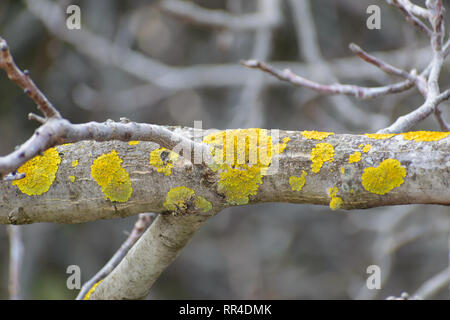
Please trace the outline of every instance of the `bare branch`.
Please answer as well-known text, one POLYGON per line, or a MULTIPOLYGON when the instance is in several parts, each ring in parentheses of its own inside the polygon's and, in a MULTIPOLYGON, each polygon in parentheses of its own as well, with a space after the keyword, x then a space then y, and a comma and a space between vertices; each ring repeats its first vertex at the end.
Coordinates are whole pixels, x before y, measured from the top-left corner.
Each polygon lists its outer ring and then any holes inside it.
POLYGON ((431 38, 432 34, 432 32, 421 20, 416 17, 407 9, 403 3, 398 0, 386 0, 387 2, 388 3, 398 8, 403 15, 405 16, 406 20, 412 24, 420 30, 424 32, 427 36, 431 38))
POLYGON ((438 96, 434 98, 427 99, 424 104, 412 112, 406 115, 400 117, 390 126, 384 129, 378 131, 378 133, 398 133, 406 131, 414 125, 421 121, 425 119, 434 112, 436 107, 443 101, 450 99, 450 88, 444 92, 438 96))
POLYGON ((414 74, 409 73, 404 70, 395 67, 383 61, 368 53, 362 49, 357 45, 352 43, 348 46, 352 52, 356 54, 363 60, 369 63, 374 65, 379 68, 386 73, 392 75, 398 76, 405 79, 410 80, 414 82, 417 80, 414 74))
POLYGON ((363 87, 354 85, 340 84, 324 85, 304 78, 293 73, 288 69, 281 71, 266 63, 255 60, 241 61, 241 64, 249 68, 259 69, 276 77, 280 80, 288 82, 295 85, 305 87, 313 90, 325 95, 341 94, 353 96, 359 99, 365 100, 389 94, 397 93, 405 91, 413 87, 414 83, 408 80, 387 86, 377 87, 363 87))
POLYGON ((36 104, 38 109, 48 118, 61 118, 61 115, 59 113, 42 93, 37 87, 34 83, 29 76, 29 72, 26 70, 23 72, 17 67, 10 53, 9 47, 4 39, 0 37, 0 66, 7 74, 10 79, 20 87, 24 90, 24 91, 36 104))
POLYGON ((130 141, 134 140, 155 142, 161 146, 179 153, 188 159, 195 165, 203 169, 211 160, 208 146, 202 143, 196 142, 175 133, 162 126, 156 125, 131 122, 125 123, 120 123, 112 121, 107 121, 103 123, 93 122, 81 124, 71 124, 68 120, 51 118, 39 128, 35 132, 33 136, 17 149, 8 155, 0 158, 0 175, 4 175, 17 170, 22 165, 27 161, 36 156, 44 152, 48 148, 66 143, 72 143, 85 140, 104 141, 118 140, 125 141, 130 141), (203 155, 201 159, 196 157, 196 155, 203 155))
POLYGON ((89 280, 84 284, 76 298, 78 300, 82 300, 86 295, 93 285, 103 279, 110 274, 113 270, 122 260, 128 252, 137 241, 151 224, 157 216, 155 213, 141 213, 138 218, 131 232, 125 241, 111 259, 106 263, 104 267, 89 280))
POLYGON ((400 1, 407 11, 416 16, 427 19, 429 18, 430 14, 429 10, 417 5, 410 2, 410 0, 400 0, 400 1))

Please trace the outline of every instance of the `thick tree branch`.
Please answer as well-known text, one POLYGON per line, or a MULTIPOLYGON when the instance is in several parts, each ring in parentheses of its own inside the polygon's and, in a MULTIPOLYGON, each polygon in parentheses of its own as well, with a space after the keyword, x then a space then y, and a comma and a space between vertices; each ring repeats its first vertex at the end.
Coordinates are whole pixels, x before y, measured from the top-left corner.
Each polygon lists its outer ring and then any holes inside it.
POLYGON ((138 219, 133 228, 133 229, 125 241, 118 250, 105 265, 105 266, 83 285, 76 299, 81 300, 85 297, 89 290, 97 283, 107 277, 122 260, 133 246, 147 229, 149 225, 153 222, 157 215, 153 213, 143 213, 139 215, 138 219))
MULTIPOLYGON (((444 133, 436 134, 431 133, 430 137, 443 137, 439 140, 423 142, 405 139, 413 136, 397 135, 385 140, 378 140, 362 135, 332 135, 323 141, 305 139, 301 132, 291 132, 280 131, 280 139, 289 138, 284 152, 277 156, 279 160, 278 169, 273 175, 262 176, 261 184, 254 185, 258 189, 256 196, 249 196, 249 203, 270 202, 308 203, 330 205, 329 187, 340 186, 343 202, 341 209, 365 208, 396 204, 425 203, 449 205, 450 191, 447 184, 450 179, 447 166, 450 145, 448 136, 444 133), (363 187, 361 176, 366 168, 377 167, 388 158, 397 159, 406 170, 406 177, 403 184, 389 193, 383 196, 369 192, 363 187), (311 153, 318 143, 330 143, 334 150, 334 162, 324 162, 324 169, 317 173, 312 172, 311 153), (300 177, 303 169, 307 173, 306 184, 301 192, 293 191, 289 182, 291 176, 300 177), (349 163, 349 156, 356 152, 361 153, 361 161, 353 164, 349 163), (362 152, 359 145, 372 145, 368 154, 362 152)), ((18 224, 40 222, 74 223, 101 219, 134 215, 143 212, 163 212, 167 210, 163 205, 171 188, 186 186, 210 201, 217 211, 231 204, 224 198, 223 189, 219 191, 220 173, 201 170, 192 170, 192 163, 181 157, 173 163, 171 175, 167 176, 150 163, 150 153, 160 146, 150 142, 140 142, 137 146, 119 141, 96 142, 92 141, 85 141, 56 147, 61 159, 54 181, 48 191, 40 195, 28 195, 21 192, 13 182, 7 181, 0 182, 0 191, 3 199, 0 203, 0 224, 18 224), (127 202, 111 202, 91 175, 93 161, 105 154, 110 154, 113 150, 117 153, 130 177, 132 193, 127 202), (78 161, 78 167, 72 167, 72 161, 78 161), (74 183, 69 179, 73 175, 74 183)), ((162 127, 168 131, 172 130, 187 139, 193 138, 195 130, 188 128, 176 128, 162 127)), ((237 185, 248 185, 243 174, 241 182, 236 181, 237 185)))

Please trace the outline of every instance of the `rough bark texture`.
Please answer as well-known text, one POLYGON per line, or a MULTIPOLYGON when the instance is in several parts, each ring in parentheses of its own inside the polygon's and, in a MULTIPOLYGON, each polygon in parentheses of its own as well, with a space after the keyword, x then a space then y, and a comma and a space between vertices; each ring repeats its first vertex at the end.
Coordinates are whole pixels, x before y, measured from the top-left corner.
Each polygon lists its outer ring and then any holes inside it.
MULTIPOLYGON (((155 144, 148 142, 133 144, 118 141, 110 142, 82 142, 55 147, 60 158, 55 178, 48 190, 39 195, 27 195, 10 181, 1 181, 0 224, 20 224, 40 222, 75 223, 133 215, 143 212, 168 212, 164 205, 170 189, 182 186, 189 188, 212 204, 212 212, 218 212, 229 205, 265 202, 281 202, 321 204, 344 209, 367 208, 387 205, 416 203, 450 205, 450 137, 443 133, 439 136, 419 134, 411 135, 397 135, 375 139, 364 135, 329 135, 320 139, 307 138, 299 131, 280 131, 279 142, 288 137, 285 150, 274 156, 272 166, 279 160, 277 170, 261 177, 261 183, 254 183, 254 192, 237 200, 231 197, 228 188, 245 187, 254 182, 234 177, 236 185, 225 184, 220 171, 201 170, 182 157, 175 159, 169 176, 150 163, 150 153, 159 147, 155 144), (92 168, 94 161, 103 155, 110 154, 114 150, 122 161, 121 166, 129 175, 132 191, 126 202, 111 201, 93 177, 92 168), (399 180, 392 185, 377 191, 364 186, 361 176, 366 172, 373 177, 385 175, 386 180, 399 180), (324 147, 331 146, 334 153, 331 159, 314 164, 311 153, 315 148, 319 160, 328 150, 317 146, 324 147), (385 160, 399 164, 391 168, 385 160), (400 167, 404 169, 404 177, 401 177, 400 167)), ((193 128, 168 128, 191 139, 193 128)))

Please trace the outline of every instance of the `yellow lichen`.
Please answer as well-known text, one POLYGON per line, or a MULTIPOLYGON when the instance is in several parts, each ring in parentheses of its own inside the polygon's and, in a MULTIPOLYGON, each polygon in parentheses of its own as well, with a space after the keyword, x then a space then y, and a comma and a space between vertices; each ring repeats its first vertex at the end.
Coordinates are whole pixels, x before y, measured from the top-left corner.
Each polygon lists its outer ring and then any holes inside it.
POLYGON ((361 152, 355 152, 349 156, 349 158, 348 162, 351 163, 356 163, 360 161, 361 159, 361 152))
POLYGON ((73 160, 72 163, 72 167, 74 167, 78 166, 78 160, 73 160))
POLYGON ((198 209, 200 209, 204 214, 212 209, 212 204, 208 200, 201 196, 196 196, 195 191, 189 188, 182 186, 170 189, 167 195, 166 200, 163 204, 164 208, 170 211, 175 213, 179 212, 181 213, 186 212, 190 204, 192 204, 198 209))
POLYGON ((92 286, 87 293, 83 298, 83 300, 89 300, 91 295, 92 295, 92 294, 96 289, 99 284, 103 281, 103 279, 99 281, 92 286))
POLYGON ((331 144, 325 143, 318 143, 312 150, 310 156, 310 160, 312 161, 311 168, 314 173, 318 173, 322 167, 325 162, 333 162, 334 160, 334 148, 331 144))
POLYGON ((75 176, 70 176, 68 177, 71 182, 74 183, 75 181, 75 176))
POLYGON ((450 132, 443 132, 423 131, 415 131, 417 132, 412 132, 402 133, 403 138, 407 140, 413 140, 419 142, 439 141, 440 140, 445 138, 450 135, 450 132))
POLYGON ((128 172, 120 165, 123 161, 118 155, 116 151, 112 149, 112 152, 101 156, 94 160, 91 169, 91 175, 101 188, 101 189, 104 194, 106 199, 110 199, 112 201, 125 202, 130 198, 132 191, 131 181, 128 172))
POLYGON ((345 174, 345 167, 341 167, 341 173, 344 174, 345 174))
POLYGON ((182 186, 170 189, 167 195, 166 200, 163 205, 166 209, 173 212, 180 211, 184 211, 187 209, 188 203, 193 200, 195 193, 192 189, 182 186))
POLYGON ((390 138, 396 135, 397 134, 366 134, 364 135, 372 139, 376 139, 381 140, 390 138))
POLYGON ((291 176, 289 179, 289 183, 293 191, 301 191, 304 186, 305 185, 307 172, 304 170, 302 170, 302 175, 299 177, 291 176))
POLYGON ((363 147, 362 151, 365 153, 369 152, 372 146, 373 145, 367 144, 363 147))
POLYGON ((329 136, 335 134, 331 132, 307 131, 302 131, 301 133, 305 138, 310 139, 318 140, 322 140, 328 137, 329 136))
POLYGON ((127 143, 131 146, 132 145, 137 145, 141 142, 139 141, 130 141, 127 143))
POLYGON ((164 175, 169 176, 170 176, 172 171, 171 171, 173 167, 173 162, 177 160, 178 158, 178 154, 169 150, 165 148, 154 149, 150 154, 150 165, 154 166, 157 170, 157 172, 163 173, 164 175))
POLYGON ((195 199, 194 203, 195 207, 202 210, 203 213, 205 213, 211 210, 212 209, 212 205, 210 201, 206 200, 204 197, 200 196, 199 196, 195 199))
POLYGON ((372 193, 383 195, 387 193, 393 189, 403 184, 406 173, 405 169, 398 160, 394 159, 386 159, 377 167, 370 167, 365 169, 361 177, 362 184, 365 190, 372 193))
POLYGON ((42 156, 39 155, 29 160, 16 171, 19 173, 24 173, 25 177, 22 179, 12 181, 12 184, 17 186, 22 192, 28 195, 40 195, 48 191, 55 179, 56 175, 61 159, 56 148, 47 149, 42 156))
POLYGON ((329 205, 332 210, 336 210, 340 208, 342 206, 343 202, 343 201, 341 197, 337 197, 338 189, 337 187, 333 187, 328 189, 328 193, 330 198, 331 198, 329 205))
POLYGON ((249 196, 256 195, 263 176, 267 174, 267 171, 272 162, 275 155, 282 153, 285 149, 290 138, 286 136, 281 144, 276 144, 272 143, 272 137, 267 134, 267 130, 256 128, 250 129, 241 129, 221 131, 210 134, 203 139, 203 142, 209 144, 214 161, 210 168, 219 172, 220 179, 217 185, 217 190, 225 195, 227 202, 238 205, 249 203, 249 196))

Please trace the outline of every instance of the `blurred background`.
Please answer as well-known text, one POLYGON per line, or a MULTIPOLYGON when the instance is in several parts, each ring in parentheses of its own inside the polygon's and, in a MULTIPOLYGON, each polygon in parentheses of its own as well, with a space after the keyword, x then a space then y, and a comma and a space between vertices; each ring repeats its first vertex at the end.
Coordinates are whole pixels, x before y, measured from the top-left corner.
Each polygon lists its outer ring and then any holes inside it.
MULTIPOLYGON (((318 130, 345 133, 375 132, 422 104, 423 99, 415 89, 399 94, 368 101, 359 101, 350 97, 323 97, 312 91, 281 82, 257 70, 249 70, 239 64, 240 60, 254 58, 269 62, 280 68, 289 68, 300 75, 319 82, 332 83, 337 81, 367 86, 380 86, 398 81, 352 55, 347 46, 351 41, 397 67, 421 70, 430 60, 428 40, 407 23, 401 14, 383 1, 363 0, 202 0, 190 1, 98 0, 94 1, 2 0, 0 4, 0 35, 5 38, 19 67, 30 70, 31 77, 65 117, 74 123, 127 117, 134 121, 168 125, 193 126, 194 120, 203 120, 203 128, 234 128, 259 127, 292 130, 318 130), (81 30, 68 30, 65 25, 66 9, 71 3, 81 7, 81 30), (381 30, 370 30, 366 27, 367 7, 375 3, 381 8, 381 30)), ((327 207, 305 205, 265 204, 226 209, 208 222, 156 283, 148 299, 383 299, 406 292, 426 298, 450 299, 449 255, 450 211, 448 207, 416 205, 333 212, 327 207), (367 290, 367 266, 380 265, 382 280, 381 290, 367 290)), ((83 283, 95 274, 121 245, 138 217, 73 225, 37 224, 22 227, 25 260, 20 280, 22 297, 28 299, 73 299, 78 292, 66 288, 66 268, 70 265, 80 265, 83 283)), ((27 113, 36 111, 33 103, 1 71, 0 76, 0 155, 6 155, 31 135, 38 124, 27 120, 27 113)), ((8 299, 8 259, 9 243, 5 225, 0 227, 0 299, 8 299)), ((439 130, 437 122, 432 116, 413 130, 439 130)), ((444 68, 440 89, 447 89, 450 78, 444 68)), ((442 108, 450 120, 449 107, 442 108)))

